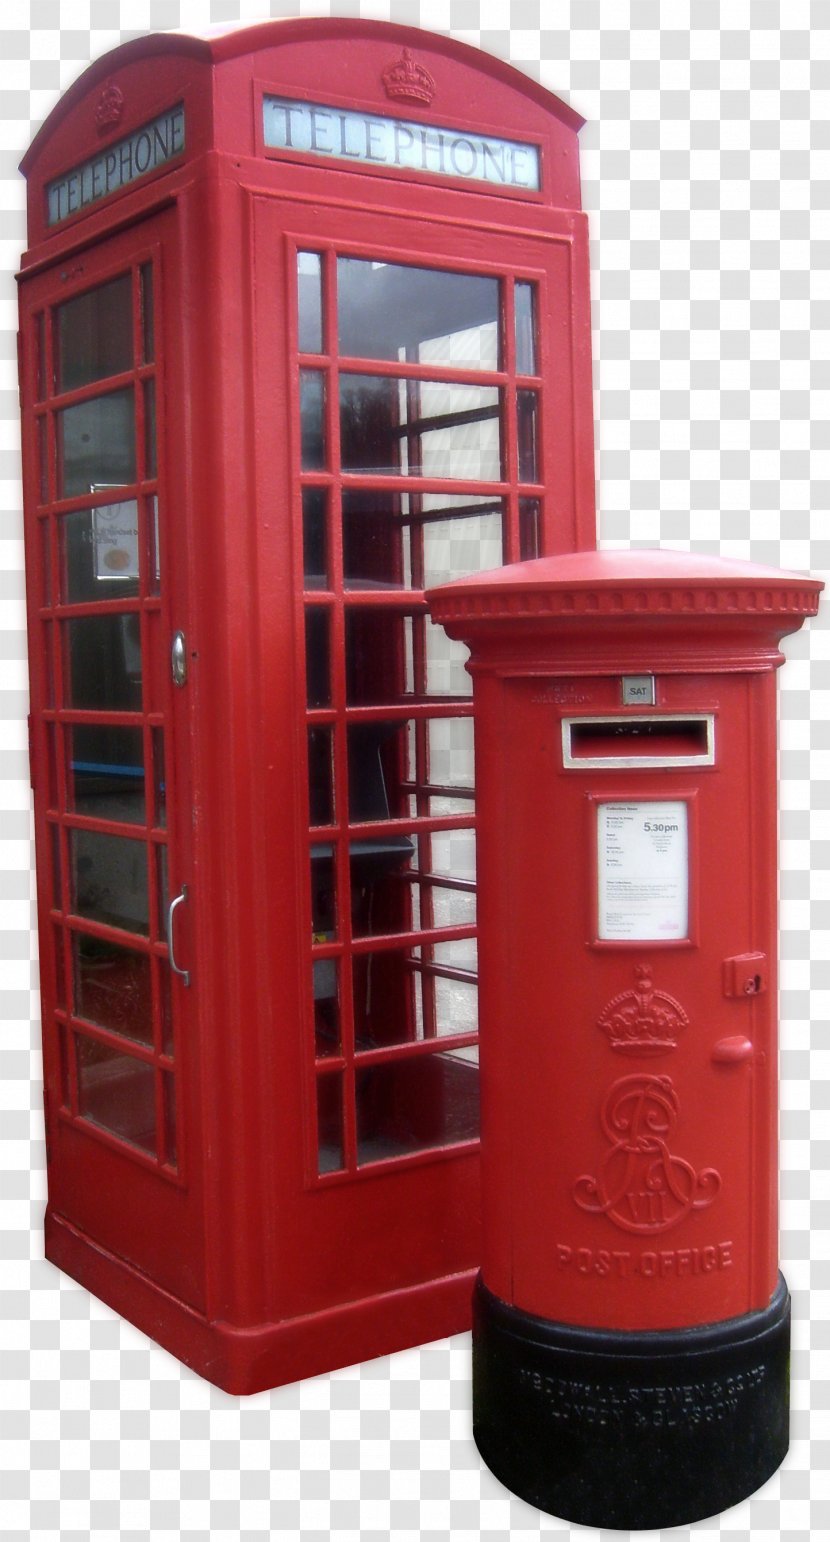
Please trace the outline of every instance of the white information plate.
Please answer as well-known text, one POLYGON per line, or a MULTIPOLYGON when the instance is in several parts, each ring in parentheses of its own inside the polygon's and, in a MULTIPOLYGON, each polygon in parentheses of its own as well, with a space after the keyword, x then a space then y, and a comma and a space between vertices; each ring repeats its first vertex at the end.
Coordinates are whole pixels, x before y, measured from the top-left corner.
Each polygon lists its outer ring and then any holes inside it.
POLYGON ((600 940, 662 941, 687 938, 689 905, 688 812, 686 800, 650 801, 636 802, 602 802, 597 808, 598 894, 598 936, 600 940))

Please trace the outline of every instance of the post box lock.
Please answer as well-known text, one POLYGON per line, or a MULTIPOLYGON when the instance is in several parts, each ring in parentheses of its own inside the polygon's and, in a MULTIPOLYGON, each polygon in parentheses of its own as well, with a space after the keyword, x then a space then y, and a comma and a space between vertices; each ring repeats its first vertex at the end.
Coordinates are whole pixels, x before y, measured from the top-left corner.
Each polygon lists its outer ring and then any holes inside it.
POLYGON ((750 997, 762 994, 767 990, 768 956, 762 952, 753 952, 734 956, 723 961, 723 992, 728 997, 750 997))

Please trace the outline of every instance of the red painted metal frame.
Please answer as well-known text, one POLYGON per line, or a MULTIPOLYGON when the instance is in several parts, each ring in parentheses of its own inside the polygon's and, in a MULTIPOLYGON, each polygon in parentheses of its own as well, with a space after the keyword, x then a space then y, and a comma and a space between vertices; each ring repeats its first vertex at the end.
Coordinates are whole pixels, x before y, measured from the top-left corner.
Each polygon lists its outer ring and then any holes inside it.
MULTIPOLYGON (((368 21, 272 22, 210 43, 168 35, 131 42, 91 67, 57 106, 27 155, 30 248, 22 262, 24 440, 33 727, 49 1146, 48 1255, 199 1371, 230 1391, 247 1392, 458 1330, 469 1322, 469 1290, 478 1257, 478 1159, 475 1149, 436 1149, 362 1175, 316 1177, 312 1155, 314 1060, 308 1021, 308 851, 306 724, 334 721, 327 709, 305 713, 298 515, 289 516, 297 486, 292 252, 302 249, 362 253, 475 273, 492 271, 542 283, 539 375, 522 381, 542 396, 539 483, 521 491, 545 498, 547 550, 589 548, 595 540, 587 230, 579 207, 577 115, 519 73, 450 39, 368 21), (69 613, 42 610, 31 316, 149 252, 158 252, 163 299, 156 319, 165 387, 159 479, 167 483, 161 530, 167 588, 158 611, 146 597, 134 603, 158 634, 156 691, 166 692, 168 776, 178 772, 176 807, 170 814, 171 894, 187 882, 191 897, 176 945, 193 983, 173 982, 182 1161, 159 1185, 158 1166, 60 1116, 60 1066, 49 1030, 55 999, 47 814, 48 722, 70 722, 61 709, 43 719, 48 667, 41 635, 69 613), (453 180, 377 173, 259 153, 259 91, 341 100, 344 78, 360 111, 475 127, 482 133, 540 143, 543 193, 525 197, 453 180), (181 100, 186 111, 186 151, 183 158, 50 229, 45 224, 45 185, 181 100), (438 86, 433 107, 390 103, 380 84, 383 71, 407 47, 426 63, 438 86), (186 632, 191 676, 180 693, 165 682, 168 636, 178 627, 186 632), (122 119, 99 135, 94 110, 105 84, 123 93, 122 119), (78 1168, 64 1160, 69 1140, 78 1142, 78 1168)), ((505 557, 519 555, 514 441, 502 480, 475 490, 513 501, 505 557)), ((401 702, 402 720, 469 712, 453 701, 401 702)), ((355 939, 354 954, 408 946, 413 932, 355 939)), ((394 490, 461 492, 459 481, 395 478, 394 490)), ((420 830, 472 827, 474 815, 430 816, 419 811, 420 830)), ((424 615, 422 599, 375 594, 372 606, 424 615)), ((474 380, 508 389, 516 364, 509 351, 500 370, 474 380)), ((412 831, 407 818, 352 827, 351 833, 412 831)), ((369 372, 425 378, 434 371, 372 363, 369 372)), ((342 488, 389 486, 389 479, 342 474, 342 488)), ((355 722, 393 716, 386 707, 346 708, 355 722)), ((349 830, 323 826, 347 866, 349 830)), ((366 1053, 366 1064, 399 1059, 397 1045, 366 1053)), ((156 931, 145 949, 162 964, 165 947, 156 931)), ((307 474, 304 483, 334 487, 334 476, 307 474)), ((313 601, 335 608, 341 597, 313 591, 313 601)), ((92 505, 95 497, 63 501, 61 511, 92 505)), ((112 712, 106 722, 133 726, 136 717, 112 712)), ((61 824, 106 828, 65 813, 61 824)), ((145 735, 158 722, 145 701, 145 735)), ((419 1061, 431 1046, 406 1048, 419 1061)))

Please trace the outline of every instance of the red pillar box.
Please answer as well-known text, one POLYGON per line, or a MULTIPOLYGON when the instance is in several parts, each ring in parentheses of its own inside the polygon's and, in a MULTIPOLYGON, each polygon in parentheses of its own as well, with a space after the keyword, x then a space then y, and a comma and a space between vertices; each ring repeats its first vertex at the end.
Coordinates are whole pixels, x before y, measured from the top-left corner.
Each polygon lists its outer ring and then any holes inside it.
POLYGON ((433 618, 472 648, 479 808, 484 1243, 474 1330, 474 1421, 477 1444, 492 1470, 522 1497, 560 1516, 594 1526, 657 1527, 693 1521, 739 1501, 772 1474, 788 1448, 789 1299, 777 1265, 776 778, 775 670, 782 660, 778 642, 817 610, 820 581, 749 565, 664 552, 604 552, 538 560, 460 581, 429 594, 433 618))
POLYGON ((248 1392, 466 1328, 480 1247, 472 701, 462 653, 429 623, 423 589, 473 569, 594 543, 587 229, 579 204, 577 115, 528 78, 468 47, 409 28, 346 19, 277 21, 207 41, 171 34, 134 40, 90 67, 55 108, 26 156, 30 239, 20 280, 25 504, 49 1197, 47 1256, 224 1389, 248 1392))

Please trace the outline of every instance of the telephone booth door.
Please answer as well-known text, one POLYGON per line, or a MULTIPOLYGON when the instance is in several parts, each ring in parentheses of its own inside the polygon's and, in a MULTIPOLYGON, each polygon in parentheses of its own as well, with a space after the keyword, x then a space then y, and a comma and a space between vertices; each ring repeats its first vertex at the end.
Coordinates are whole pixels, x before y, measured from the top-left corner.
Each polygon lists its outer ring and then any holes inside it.
POLYGON ((185 574, 181 530, 169 516, 175 484, 168 441, 176 436, 181 388, 175 352, 164 349, 175 309, 175 217, 159 215, 23 282, 21 347, 23 400, 31 403, 23 446, 28 508, 31 719, 44 1000, 45 1079, 52 1207, 67 1211, 105 1249, 154 1269, 163 1286, 195 1305, 204 1297, 197 1173, 189 1170, 182 1130, 193 1132, 193 1036, 187 1032, 188 991, 169 951, 172 920, 182 947, 186 922, 176 914, 190 862, 187 739, 169 664, 170 642, 184 604, 185 574), (152 1231, 135 1227, 135 1217, 145 1211, 153 1214, 152 1231))
POLYGON ((569 352, 569 242, 522 240, 391 216, 352 212, 345 234, 341 212, 262 202, 255 211, 259 413, 286 397, 290 452, 277 463, 264 432, 259 497, 291 509, 295 595, 293 652, 297 673, 294 760, 301 770, 299 823, 307 827, 299 891, 303 1061, 302 1180, 295 1192, 300 1261, 290 1288, 305 1302, 336 1285, 359 1292, 372 1249, 349 1240, 391 1236, 404 1281, 417 1280, 437 1212, 453 1192, 461 1219, 457 1255, 474 1260, 478 1247, 475 1166, 479 1133, 472 688, 463 645, 451 643, 426 614, 425 588, 472 571, 573 544, 564 510, 573 506, 573 364, 569 352), (281 295, 289 295, 287 356, 281 295))

